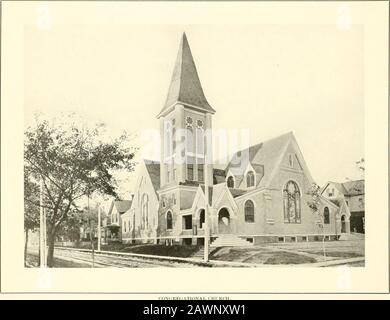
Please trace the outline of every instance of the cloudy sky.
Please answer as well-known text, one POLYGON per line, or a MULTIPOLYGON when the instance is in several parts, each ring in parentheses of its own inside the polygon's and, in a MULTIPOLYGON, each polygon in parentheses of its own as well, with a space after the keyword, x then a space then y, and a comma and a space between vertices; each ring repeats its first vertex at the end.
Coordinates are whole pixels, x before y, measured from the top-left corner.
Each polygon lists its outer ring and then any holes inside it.
MULTIPOLYGON (((25 30, 25 125, 31 124, 34 113, 40 112, 49 117, 57 116, 63 112, 75 112, 90 123, 106 121, 109 135, 119 135, 123 130, 136 133, 138 138, 135 143, 143 147, 138 155, 157 160, 159 156, 158 148, 149 138, 155 136, 159 123, 156 117, 165 101, 182 32, 186 32, 206 97, 216 112, 213 118, 213 129, 225 129, 229 132, 249 132, 249 143, 254 144, 293 130, 314 179, 321 185, 329 180, 342 181, 361 177, 354 163, 364 156, 363 28, 355 24, 346 30, 333 25, 223 25, 85 25, 53 25, 48 29, 29 25, 25 30)), ((233 145, 229 153, 240 147, 233 145)))

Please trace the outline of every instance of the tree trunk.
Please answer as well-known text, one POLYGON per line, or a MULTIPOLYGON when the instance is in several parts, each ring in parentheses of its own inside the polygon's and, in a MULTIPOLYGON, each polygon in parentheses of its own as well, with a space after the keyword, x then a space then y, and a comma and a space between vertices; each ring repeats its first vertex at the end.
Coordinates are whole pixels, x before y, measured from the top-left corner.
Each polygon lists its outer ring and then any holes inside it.
POLYGON ((25 242, 24 251, 24 255, 25 267, 27 264, 27 254, 28 238, 29 230, 27 227, 25 230, 25 242))
POLYGON ((51 268, 52 267, 54 267, 54 254, 55 236, 55 229, 53 230, 51 229, 48 235, 48 239, 47 240, 48 244, 47 261, 47 266, 51 268))

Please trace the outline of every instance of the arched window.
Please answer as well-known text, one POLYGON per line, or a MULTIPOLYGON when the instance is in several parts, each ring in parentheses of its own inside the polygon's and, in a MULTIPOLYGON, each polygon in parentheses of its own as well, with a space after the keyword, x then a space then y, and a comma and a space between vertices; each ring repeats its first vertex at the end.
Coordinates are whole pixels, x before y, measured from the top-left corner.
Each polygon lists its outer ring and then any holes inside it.
POLYGON ((330 224, 330 218, 329 209, 330 208, 326 207, 324 209, 324 224, 330 224))
POLYGON ((171 211, 168 211, 166 217, 167 230, 171 230, 172 228, 172 215, 171 211))
POLYGON ((301 223, 300 202, 300 191, 298 185, 293 181, 288 181, 285 186, 283 190, 284 213, 284 219, 285 223, 301 223))
POLYGON ((254 205, 252 201, 251 200, 247 200, 245 203, 244 209, 245 213, 245 222, 253 223, 254 221, 254 205))
POLYGON ((205 210, 203 209, 201 209, 199 216, 199 228, 202 229, 203 227, 204 222, 205 224, 205 210))
POLYGON ((186 135, 186 152, 189 153, 194 153, 194 141, 195 139, 192 126, 187 126, 186 135))
POLYGON ((204 155, 204 132, 203 128, 199 127, 197 127, 196 130, 196 153, 199 155, 204 155))
POLYGON ((148 208, 149 210, 148 195, 146 194, 145 193, 142 197, 141 204, 141 221, 143 229, 146 229, 148 226, 149 221, 148 220, 148 208))
POLYGON ((234 178, 231 176, 229 176, 227 180, 227 186, 230 188, 234 188, 234 178))
POLYGON ((246 177, 247 187, 253 187, 255 184, 255 177, 253 172, 251 171, 249 172, 248 172, 246 177))

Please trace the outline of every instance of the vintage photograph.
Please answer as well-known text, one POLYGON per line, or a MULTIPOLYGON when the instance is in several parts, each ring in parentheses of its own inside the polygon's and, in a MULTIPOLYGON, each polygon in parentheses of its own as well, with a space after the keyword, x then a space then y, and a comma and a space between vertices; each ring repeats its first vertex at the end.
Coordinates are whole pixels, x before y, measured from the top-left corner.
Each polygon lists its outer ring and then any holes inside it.
POLYGON ((25 268, 139 268, 162 267, 192 268, 211 267, 365 267, 364 47, 363 26, 350 23, 346 10, 333 25, 123 25, 119 24, 83 25, 52 25, 50 12, 42 6, 36 26, 26 25, 24 32, 24 260, 25 268))

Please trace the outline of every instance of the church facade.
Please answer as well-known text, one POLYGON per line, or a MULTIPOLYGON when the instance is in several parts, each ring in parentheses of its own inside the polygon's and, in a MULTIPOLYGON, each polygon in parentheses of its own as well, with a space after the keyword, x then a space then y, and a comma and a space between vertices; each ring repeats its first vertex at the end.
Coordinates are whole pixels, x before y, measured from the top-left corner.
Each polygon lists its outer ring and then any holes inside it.
POLYGON ((160 162, 144 160, 138 168, 136 189, 133 191, 130 209, 120 215, 121 241, 126 242, 148 242, 170 244, 174 243, 187 244, 203 244, 207 214, 211 240, 216 243, 222 239, 227 238, 252 244, 274 241, 309 241, 322 239, 323 234, 328 240, 338 238, 342 231, 347 234, 350 230, 340 223, 349 219, 348 211, 322 196, 318 213, 314 213, 307 203, 312 199, 308 192, 314 182, 292 131, 237 152, 224 169, 218 169, 213 167, 211 139, 206 139, 212 130, 212 120, 216 112, 209 104, 204 94, 189 45, 184 33, 180 45, 165 105, 157 116, 160 123, 161 153, 160 162))

